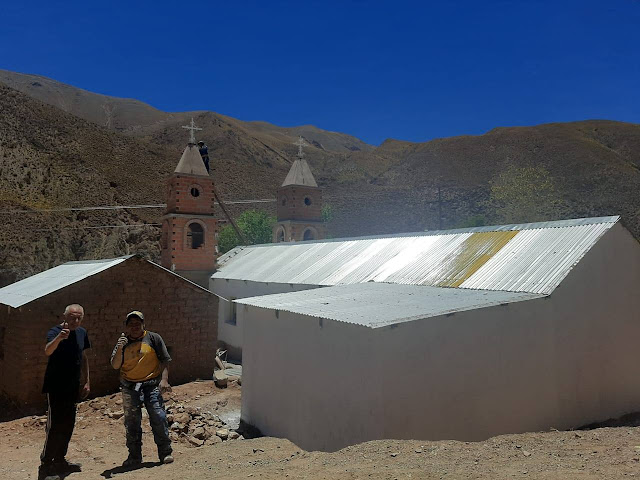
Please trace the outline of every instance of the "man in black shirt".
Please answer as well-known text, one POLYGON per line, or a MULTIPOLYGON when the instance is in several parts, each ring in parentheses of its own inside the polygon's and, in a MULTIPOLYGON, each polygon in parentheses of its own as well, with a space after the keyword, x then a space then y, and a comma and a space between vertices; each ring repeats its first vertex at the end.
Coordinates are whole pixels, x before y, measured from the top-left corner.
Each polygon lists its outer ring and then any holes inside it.
POLYGON ((83 307, 77 304, 71 304, 65 308, 63 322, 50 329, 47 334, 47 342, 45 346, 45 354, 49 357, 42 391, 47 394, 48 406, 48 415, 45 444, 41 456, 41 465, 39 471, 39 479, 54 480, 62 478, 58 475, 80 470, 80 465, 69 463, 65 458, 74 427, 76 414, 76 404, 79 398, 87 398, 90 388, 88 358, 85 351, 91 347, 86 330, 80 326, 84 315, 83 307))

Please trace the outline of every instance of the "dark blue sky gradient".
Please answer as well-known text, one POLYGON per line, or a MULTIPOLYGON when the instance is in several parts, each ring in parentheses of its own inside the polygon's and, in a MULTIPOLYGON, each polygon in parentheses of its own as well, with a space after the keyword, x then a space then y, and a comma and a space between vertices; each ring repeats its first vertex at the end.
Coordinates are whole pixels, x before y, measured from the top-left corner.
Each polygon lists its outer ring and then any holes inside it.
POLYGON ((602 118, 640 123, 640 0, 589 0, 439 1, 262 1, 112 1, 90 7, 86 1, 37 2, 2 2, 0 37, 0 68, 50 77, 85 89, 114 96, 137 98, 165 111, 211 110, 245 120, 263 120, 282 126, 312 124, 321 128, 351 134, 376 145, 388 137, 420 142, 439 137, 483 133, 495 127, 602 118))

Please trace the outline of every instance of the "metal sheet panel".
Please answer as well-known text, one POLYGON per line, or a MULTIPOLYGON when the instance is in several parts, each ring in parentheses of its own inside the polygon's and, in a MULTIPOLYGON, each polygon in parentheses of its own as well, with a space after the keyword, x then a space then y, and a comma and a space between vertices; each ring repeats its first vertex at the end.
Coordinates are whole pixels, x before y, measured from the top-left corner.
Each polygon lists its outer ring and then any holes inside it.
POLYGON ((272 310, 285 311, 320 318, 350 323, 373 328, 458 312, 544 297, 540 295, 525 293, 469 290, 423 286, 376 283, 345 285, 294 292, 241 299, 236 303, 272 310))
POLYGON ((514 239, 492 257, 476 272, 461 284, 460 287, 467 288, 518 291, 537 293, 551 293, 577 263, 609 228, 612 224, 597 224, 547 229, 525 230, 518 233, 514 239))
POLYGON ((89 261, 71 262, 66 263, 32 276, 0 289, 0 303, 16 308, 93 275, 110 268, 132 257, 127 256, 113 259, 89 261))
POLYGON ((224 257, 224 264, 213 277, 272 283, 286 283, 325 286, 371 282, 382 282, 398 284, 444 286, 493 290, 524 291, 536 293, 550 293, 566 275, 574 265, 620 217, 597 218, 523 225, 524 230, 518 231, 508 226, 496 227, 491 231, 477 229, 457 230, 453 233, 427 233, 411 236, 406 235, 355 239, 306 242, 291 244, 273 244, 266 246, 244 247, 224 257), (535 230, 532 225, 541 226, 535 230))

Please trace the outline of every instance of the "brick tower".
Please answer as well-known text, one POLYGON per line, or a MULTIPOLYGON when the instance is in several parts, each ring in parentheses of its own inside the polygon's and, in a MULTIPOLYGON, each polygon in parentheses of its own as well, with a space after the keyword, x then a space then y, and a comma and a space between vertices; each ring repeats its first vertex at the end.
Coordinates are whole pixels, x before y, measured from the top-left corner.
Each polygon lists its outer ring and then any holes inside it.
POLYGON ((217 222, 214 216, 214 184, 205 167, 193 134, 195 128, 192 120, 191 131, 191 138, 174 172, 167 181, 166 191, 167 205, 162 221, 161 254, 161 265, 207 288, 210 275, 215 271, 217 247, 217 240, 216 236, 217 222))
POLYGON ((322 191, 317 185, 302 151, 304 144, 302 137, 295 144, 299 147, 297 157, 282 185, 277 192, 277 222, 273 230, 273 242, 286 242, 322 239, 326 237, 326 228, 322 220, 322 191))

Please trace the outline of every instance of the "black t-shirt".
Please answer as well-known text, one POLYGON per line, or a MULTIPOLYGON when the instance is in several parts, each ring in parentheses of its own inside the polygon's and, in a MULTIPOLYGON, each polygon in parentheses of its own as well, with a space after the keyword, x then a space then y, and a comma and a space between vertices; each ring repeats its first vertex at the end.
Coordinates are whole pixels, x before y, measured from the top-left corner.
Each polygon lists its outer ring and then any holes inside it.
MULTIPOLYGON (((63 391, 76 391, 79 389, 82 363, 82 354, 84 350, 90 348, 90 342, 86 331, 83 327, 78 327, 74 330, 70 331, 69 337, 59 343, 55 351, 49 356, 47 368, 45 374, 42 392, 45 393, 63 391)), ((47 334, 47 344, 51 341, 59 334, 62 329, 62 325, 57 325, 49 330, 47 334)))

